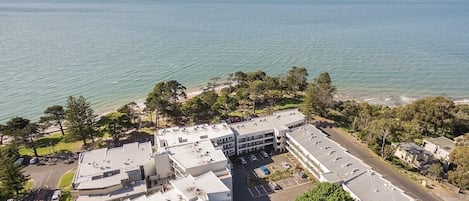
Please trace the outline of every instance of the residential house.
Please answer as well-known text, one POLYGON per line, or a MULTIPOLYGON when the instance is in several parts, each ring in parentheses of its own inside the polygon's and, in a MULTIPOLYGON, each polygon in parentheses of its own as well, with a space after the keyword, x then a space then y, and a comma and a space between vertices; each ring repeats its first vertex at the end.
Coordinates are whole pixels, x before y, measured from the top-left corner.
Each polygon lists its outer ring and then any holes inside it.
POLYGON ((419 169, 432 162, 433 161, 433 157, 432 153, 419 146, 414 143, 395 143, 391 145, 396 149, 394 153, 394 157, 395 156, 404 162, 415 168, 419 168, 419 169))

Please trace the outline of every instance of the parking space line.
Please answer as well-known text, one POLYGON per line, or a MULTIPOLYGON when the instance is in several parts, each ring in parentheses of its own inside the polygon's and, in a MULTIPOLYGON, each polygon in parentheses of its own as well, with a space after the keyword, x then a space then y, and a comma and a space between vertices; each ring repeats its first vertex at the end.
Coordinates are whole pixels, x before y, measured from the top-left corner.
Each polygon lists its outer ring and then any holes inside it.
POLYGON ((301 184, 294 178, 291 179, 297 184, 301 184))
POLYGON ((260 192, 257 188, 257 186, 253 187, 256 189, 260 196, 262 194, 260 192))
POLYGON ((252 197, 255 197, 253 193, 252 192, 249 187, 247 188, 250 193, 252 197))
POLYGON ((261 185, 261 186, 263 189, 266 195, 267 194, 268 194, 266 189, 265 189, 264 185, 261 185))

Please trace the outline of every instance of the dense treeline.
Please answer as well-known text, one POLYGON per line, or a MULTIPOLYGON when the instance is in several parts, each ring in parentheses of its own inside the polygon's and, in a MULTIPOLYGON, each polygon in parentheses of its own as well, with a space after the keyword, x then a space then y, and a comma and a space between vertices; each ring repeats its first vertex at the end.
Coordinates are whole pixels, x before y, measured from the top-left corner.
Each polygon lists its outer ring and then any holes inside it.
POLYGON ((433 137, 444 136, 452 139, 453 138, 469 131, 469 114, 465 105, 455 105, 454 102, 443 97, 427 97, 406 105, 398 107, 391 107, 380 105, 372 105, 365 102, 360 103, 353 101, 349 101, 341 102, 336 105, 336 110, 330 113, 340 125, 349 129, 350 131, 358 133, 360 138, 376 151, 386 158, 393 152, 387 152, 386 146, 392 142, 406 142, 413 141, 419 144, 420 140, 426 137, 433 137))
MULTIPOLYGON (((372 105, 365 102, 360 103, 353 101, 340 102, 336 104, 335 110, 330 110, 330 114, 340 126, 348 129, 352 132, 356 132, 361 140, 368 144, 371 149, 380 155, 385 159, 391 159, 395 150, 391 143, 408 142, 421 143, 423 138, 444 136, 452 139, 465 133, 469 132, 469 105, 457 105, 452 101, 443 97, 427 97, 406 105, 398 107, 391 107, 380 105, 372 105)), ((466 144, 456 148, 450 156, 450 161, 452 164, 448 173, 448 178, 450 182, 464 189, 469 189, 469 150, 466 144)), ((444 170, 438 161, 430 166, 428 173, 438 179, 444 178, 444 170)))
POLYGON ((219 81, 219 77, 212 78, 210 84, 209 82, 202 93, 183 102, 180 101, 186 99, 185 87, 175 80, 157 83, 148 95, 145 103, 149 112, 156 113, 155 127, 160 127, 158 119, 162 118, 167 122, 177 125, 196 124, 214 122, 229 118, 229 114, 235 111, 241 112, 241 116, 248 117, 257 114, 256 109, 266 109, 268 114, 274 105, 283 101, 292 101, 298 103, 301 101, 301 95, 308 85, 307 80, 308 73, 306 69, 301 67, 292 67, 283 77, 277 76, 270 76, 262 71, 246 72, 238 71, 229 75, 224 84, 226 87, 216 92, 216 87, 220 85, 219 81))

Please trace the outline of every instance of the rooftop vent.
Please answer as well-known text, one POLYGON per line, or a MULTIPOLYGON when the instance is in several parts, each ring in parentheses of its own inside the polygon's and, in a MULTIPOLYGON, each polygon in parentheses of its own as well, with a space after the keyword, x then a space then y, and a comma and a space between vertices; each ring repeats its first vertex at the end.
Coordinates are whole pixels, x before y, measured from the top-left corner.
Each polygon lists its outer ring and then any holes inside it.
POLYGON ((334 159, 334 163, 335 162, 341 159, 341 157, 337 157, 334 159))

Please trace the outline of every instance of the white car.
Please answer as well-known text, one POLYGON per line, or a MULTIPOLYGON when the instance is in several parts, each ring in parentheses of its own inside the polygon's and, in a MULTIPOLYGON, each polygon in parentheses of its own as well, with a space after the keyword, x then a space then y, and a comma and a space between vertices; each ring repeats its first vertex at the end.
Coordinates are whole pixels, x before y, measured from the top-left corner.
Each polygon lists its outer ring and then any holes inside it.
POLYGON ((247 164, 247 162, 244 157, 240 157, 239 159, 240 159, 242 165, 243 163, 243 165, 247 164))
POLYGON ((269 156, 265 151, 261 151, 262 156, 265 158, 269 158, 269 156))
POLYGON ((51 201, 59 201, 61 197, 61 190, 55 190, 52 196, 51 201))
POLYGON ((39 158, 38 157, 35 157, 31 158, 32 159, 28 162, 31 164, 36 164, 39 160, 39 158))
POLYGON ((255 155, 251 155, 249 156, 251 161, 257 161, 258 160, 256 156, 255 155))
POLYGON ((291 167, 291 165, 286 162, 282 162, 282 166, 286 169, 292 168, 291 167))

